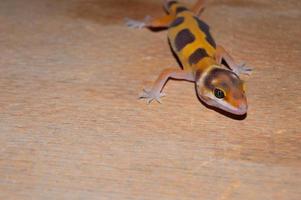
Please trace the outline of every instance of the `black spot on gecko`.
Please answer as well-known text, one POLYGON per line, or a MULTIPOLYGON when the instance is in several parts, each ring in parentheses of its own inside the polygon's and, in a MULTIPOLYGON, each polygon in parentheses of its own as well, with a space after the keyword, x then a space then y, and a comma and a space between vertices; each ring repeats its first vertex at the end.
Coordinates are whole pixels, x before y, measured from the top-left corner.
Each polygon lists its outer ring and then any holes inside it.
POLYGON ((208 25, 204 22, 198 18, 196 17, 194 17, 197 22, 200 29, 202 31, 205 33, 207 42, 213 47, 216 48, 216 44, 210 32, 210 29, 208 25))
POLYGON ((189 60, 190 65, 195 64, 196 64, 202 59, 205 57, 208 57, 208 55, 206 51, 204 51, 206 50, 202 48, 198 48, 195 52, 190 55, 189 60))
POLYGON ((185 46, 191 43, 195 40, 195 36, 189 31, 191 30, 185 29, 182 30, 176 35, 175 40, 175 44, 177 51, 181 51, 185 46))
POLYGON ((182 12, 189 10, 188 9, 184 7, 178 7, 176 10, 176 14, 178 14, 182 12))
POLYGON ((171 23, 169 27, 175 27, 183 23, 184 21, 184 17, 179 17, 177 18, 171 23))

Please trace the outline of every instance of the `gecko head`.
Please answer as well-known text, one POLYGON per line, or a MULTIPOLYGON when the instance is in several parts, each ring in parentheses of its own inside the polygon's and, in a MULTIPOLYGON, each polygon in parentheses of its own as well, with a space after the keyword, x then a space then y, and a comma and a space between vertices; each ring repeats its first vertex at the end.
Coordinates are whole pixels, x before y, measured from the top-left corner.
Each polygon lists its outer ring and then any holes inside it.
POLYGON ((233 72, 229 70, 216 67, 212 67, 210 71, 205 74, 200 76, 196 82, 196 87, 199 98, 207 104, 214 107, 218 108, 236 115, 242 115, 246 114, 247 110, 247 102, 244 89, 244 84, 242 80, 233 72))

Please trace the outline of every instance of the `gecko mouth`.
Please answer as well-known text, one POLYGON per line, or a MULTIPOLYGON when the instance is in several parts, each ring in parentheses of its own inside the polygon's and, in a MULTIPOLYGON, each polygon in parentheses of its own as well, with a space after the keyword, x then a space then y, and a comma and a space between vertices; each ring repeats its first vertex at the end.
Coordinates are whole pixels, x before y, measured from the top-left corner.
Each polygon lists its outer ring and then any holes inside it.
POLYGON ((247 105, 245 104, 240 105, 239 107, 235 107, 229 104, 218 102, 216 106, 217 107, 221 109, 236 115, 243 115, 247 113, 247 105))
POLYGON ((237 115, 243 115, 247 113, 247 104, 243 104, 238 107, 235 107, 229 104, 224 101, 220 100, 221 101, 217 100, 213 99, 215 100, 207 101, 206 103, 211 106, 215 107, 230 113, 237 115))
POLYGON ((228 103, 220 99, 215 99, 212 95, 206 96, 199 95, 199 93, 197 93, 198 98, 204 103, 208 105, 209 106, 220 109, 221 110, 228 112, 235 115, 245 115, 247 112, 248 107, 247 104, 242 104, 238 107, 235 107, 228 103))

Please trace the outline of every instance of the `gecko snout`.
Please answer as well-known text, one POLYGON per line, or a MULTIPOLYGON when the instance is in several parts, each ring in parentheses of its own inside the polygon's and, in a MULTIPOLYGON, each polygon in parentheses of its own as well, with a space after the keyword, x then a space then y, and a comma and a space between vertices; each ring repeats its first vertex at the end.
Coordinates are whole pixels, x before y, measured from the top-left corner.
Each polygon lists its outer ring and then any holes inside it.
POLYGON ((240 103, 240 104, 237 109, 236 114, 243 115, 247 113, 248 107, 246 103, 240 103))

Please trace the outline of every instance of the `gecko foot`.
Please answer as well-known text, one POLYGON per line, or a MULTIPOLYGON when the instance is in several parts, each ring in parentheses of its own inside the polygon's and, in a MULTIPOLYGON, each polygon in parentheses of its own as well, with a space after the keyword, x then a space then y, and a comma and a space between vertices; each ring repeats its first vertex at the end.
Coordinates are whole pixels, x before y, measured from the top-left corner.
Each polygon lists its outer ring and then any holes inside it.
POLYGON ((146 27, 147 23, 149 22, 151 17, 149 16, 147 16, 143 19, 145 20, 140 21, 131 19, 129 18, 125 18, 125 22, 128 27, 133 28, 141 29, 145 27, 146 27))
POLYGON ((238 75, 242 74, 249 75, 252 73, 252 68, 245 65, 247 64, 244 63, 240 63, 242 64, 238 64, 233 70, 234 73, 238 75))
POLYGON ((154 100, 155 100, 160 103, 162 103, 160 98, 165 96, 165 93, 155 92, 154 93, 151 89, 150 91, 143 89, 143 92, 139 95, 139 99, 146 99, 147 103, 149 104, 154 100))

